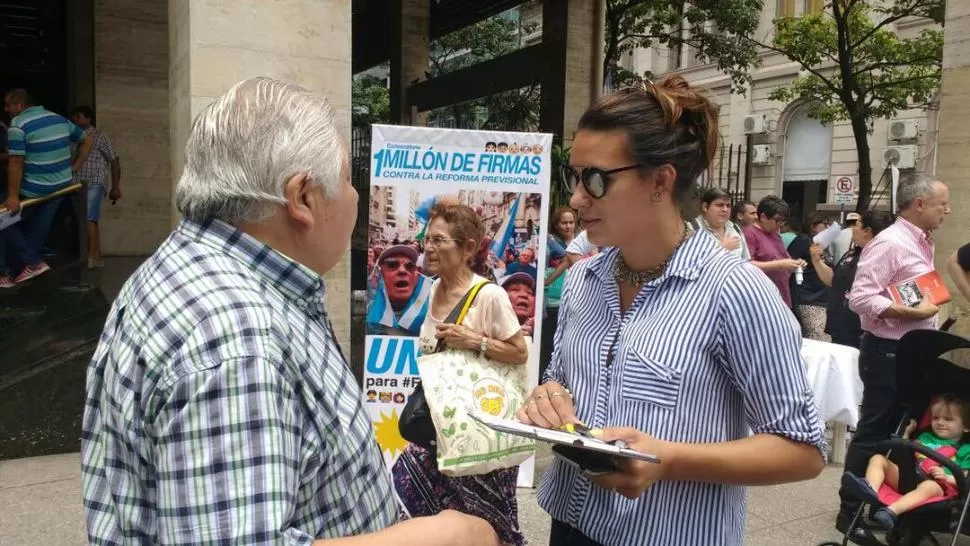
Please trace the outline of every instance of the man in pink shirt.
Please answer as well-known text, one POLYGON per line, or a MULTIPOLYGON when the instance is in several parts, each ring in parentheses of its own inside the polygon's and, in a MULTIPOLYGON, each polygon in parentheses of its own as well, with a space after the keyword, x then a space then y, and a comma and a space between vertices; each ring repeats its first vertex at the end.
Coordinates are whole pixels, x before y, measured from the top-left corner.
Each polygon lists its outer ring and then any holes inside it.
MULTIPOLYGON (((849 307, 860 316, 863 333, 860 350, 859 367, 864 389, 860 420, 846 457, 845 471, 864 476, 874 443, 888 439, 898 425, 902 412, 897 395, 895 359, 900 338, 909 331, 936 328, 937 307, 924 298, 915 308, 895 303, 887 294, 890 286, 934 270, 934 247, 931 236, 950 211, 948 189, 942 182, 923 179, 901 181, 896 195, 900 211, 895 223, 878 234, 862 251, 852 289, 848 295, 849 307)), ((844 488, 840 493, 842 504, 836 527, 841 531, 847 528, 859 503, 854 499, 847 497, 844 488)))

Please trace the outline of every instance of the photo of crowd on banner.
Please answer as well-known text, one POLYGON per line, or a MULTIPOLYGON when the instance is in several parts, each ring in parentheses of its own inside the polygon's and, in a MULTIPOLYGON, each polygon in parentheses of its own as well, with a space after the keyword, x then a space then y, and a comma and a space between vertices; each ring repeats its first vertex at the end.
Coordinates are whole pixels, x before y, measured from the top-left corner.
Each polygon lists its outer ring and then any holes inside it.
POLYGON ((374 186, 371 191, 368 260, 368 303, 366 317, 366 331, 367 335, 417 336, 428 309, 428 301, 435 272, 424 268, 424 237, 430 211, 437 202, 449 200, 472 207, 483 221, 486 233, 479 252, 473 259, 474 272, 499 284, 508 294, 525 336, 532 338, 537 312, 536 300, 541 196, 537 193, 498 192, 463 190, 437 194, 412 189, 406 190, 389 186, 374 186))

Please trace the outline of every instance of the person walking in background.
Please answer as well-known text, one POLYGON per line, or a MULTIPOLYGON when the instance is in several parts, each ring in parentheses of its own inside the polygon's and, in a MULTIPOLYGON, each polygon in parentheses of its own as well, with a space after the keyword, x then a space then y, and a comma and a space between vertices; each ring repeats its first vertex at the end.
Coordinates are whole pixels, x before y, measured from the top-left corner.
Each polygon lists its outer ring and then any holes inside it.
MULTIPOLYGON (((937 307, 925 297, 916 307, 896 303, 886 295, 890 286, 934 270, 934 246, 931 235, 943 222, 950 210, 948 189, 943 182, 917 178, 899 182, 897 201, 900 211, 895 223, 881 232, 862 249, 856 274, 848 299, 850 308, 859 315, 863 332, 860 346, 859 367, 864 390, 859 423, 846 455, 845 470, 860 476, 864 473, 875 444, 889 438, 901 418, 902 409, 898 401, 896 378, 896 357, 900 338, 912 330, 936 328, 937 307)), ((860 502, 840 490, 841 504, 836 526, 841 533, 847 529, 860 502)), ((869 530, 856 528, 864 540, 869 538, 869 530)))
POLYGON ((779 234, 780 229, 788 217, 789 209, 787 203, 777 196, 770 195, 763 198, 757 206, 757 220, 743 229, 752 263, 769 277, 785 303, 791 310, 792 302, 789 280, 792 273, 806 265, 804 261, 793 259, 788 253, 779 234))
POLYGON ((744 236, 740 228, 730 220, 731 201, 730 194, 719 188, 710 188, 701 196, 701 213, 688 224, 693 231, 704 231, 714 236, 724 249, 744 260, 749 260, 750 256, 744 236))
POLYGON ((101 243, 99 227, 103 199, 106 195, 113 202, 121 199, 121 188, 120 184, 121 172, 120 160, 107 136, 96 128, 94 112, 89 106, 77 106, 72 113, 72 119, 77 126, 81 128, 92 141, 91 151, 87 160, 75 175, 75 179, 83 184, 86 197, 88 255, 88 269, 104 267, 101 257, 101 243), (106 188, 109 171, 111 180, 110 190, 106 188))
POLYGON ((727 251, 713 238, 688 232, 679 208, 714 158, 719 140, 716 103, 676 74, 658 83, 622 90, 597 100, 580 118, 565 178, 572 195, 570 203, 585 223, 590 241, 606 248, 600 253, 573 266, 565 283, 553 358, 545 377, 516 415, 523 422, 549 428, 580 422, 603 431, 602 440, 621 440, 635 450, 659 455, 660 464, 623 459, 615 472, 593 477, 557 458, 541 480, 538 503, 553 517, 549 546, 586 546, 667 545, 742 546, 746 485, 811 479, 823 469, 824 434, 800 356, 800 339, 796 323, 763 273, 727 251))
MULTIPOLYGON (((70 185, 73 178, 72 173, 83 167, 92 147, 92 141, 81 129, 63 117, 33 103, 31 96, 23 89, 13 89, 4 96, 4 109, 12 119, 8 134, 8 183, 5 206, 13 215, 21 211, 21 199, 46 197, 70 185), (72 163, 70 142, 80 142, 77 158, 72 163)), ((43 248, 49 229, 62 198, 58 196, 39 203, 24 211, 20 222, 0 232, 8 251, 13 253, 22 269, 12 280, 6 273, 5 252, 0 252, 0 288, 8 288, 48 271, 50 267, 43 259, 43 248)))
POLYGON ((887 212, 870 210, 853 222, 851 247, 836 264, 833 269, 824 258, 825 251, 818 243, 811 246, 812 263, 820 281, 826 286, 830 287, 826 310, 825 332, 830 335, 833 343, 849 346, 858 349, 860 345, 862 332, 859 316, 849 308, 847 297, 852 287, 858 264, 858 260, 863 248, 877 235, 893 223, 892 215, 887 212))
MULTIPOLYGON (((797 233, 793 241, 788 245, 787 250, 792 258, 806 263, 801 276, 795 275, 791 284, 792 296, 795 312, 802 326, 803 337, 819 341, 828 342, 832 340, 826 332, 826 311, 829 295, 828 285, 822 281, 814 265, 813 238, 826 229, 828 223, 827 218, 817 212, 810 217, 808 233, 797 233)), ((826 250, 822 249, 819 261, 830 269, 834 263, 826 250)))

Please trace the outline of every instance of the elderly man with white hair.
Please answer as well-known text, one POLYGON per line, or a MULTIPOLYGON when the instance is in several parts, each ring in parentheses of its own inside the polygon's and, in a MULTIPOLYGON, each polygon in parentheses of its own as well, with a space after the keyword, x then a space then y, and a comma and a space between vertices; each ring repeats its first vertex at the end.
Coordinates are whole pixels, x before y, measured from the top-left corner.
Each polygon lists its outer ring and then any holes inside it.
POLYGON ((86 406, 82 429, 82 462, 84 503, 90 544, 245 544, 249 545, 372 544, 498 544, 496 534, 484 520, 452 512, 395 524, 398 512, 391 482, 350 369, 336 341, 325 306, 323 274, 334 267, 346 250, 355 221, 357 194, 349 182, 347 151, 334 125, 332 108, 322 96, 283 82, 261 78, 241 82, 199 114, 185 149, 186 165, 176 191, 176 204, 184 220, 126 283, 111 310, 88 373, 86 406))

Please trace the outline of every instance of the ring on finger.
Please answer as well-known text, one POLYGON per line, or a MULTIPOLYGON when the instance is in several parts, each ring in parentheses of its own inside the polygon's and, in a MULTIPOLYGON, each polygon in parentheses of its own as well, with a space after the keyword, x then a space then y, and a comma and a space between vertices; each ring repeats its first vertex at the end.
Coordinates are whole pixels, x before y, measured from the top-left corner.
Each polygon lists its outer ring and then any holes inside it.
POLYGON ((542 394, 537 394, 535 397, 535 400, 540 400, 546 397, 542 394))
POLYGON ((563 393, 559 391, 554 391, 556 392, 551 392, 549 396, 552 397, 559 397, 563 396, 563 393))

